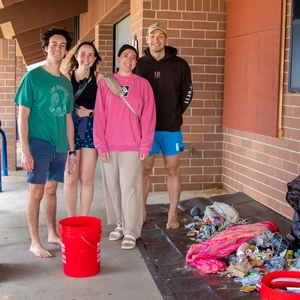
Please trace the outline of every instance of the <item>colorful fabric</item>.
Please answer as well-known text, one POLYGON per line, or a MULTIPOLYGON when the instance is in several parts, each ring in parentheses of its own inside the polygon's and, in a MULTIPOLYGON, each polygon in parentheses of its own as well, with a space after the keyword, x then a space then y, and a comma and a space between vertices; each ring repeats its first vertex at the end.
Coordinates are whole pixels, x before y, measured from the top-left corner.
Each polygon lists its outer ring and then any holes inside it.
POLYGON ((212 238, 204 242, 193 244, 188 251, 186 256, 186 260, 189 264, 198 268, 202 274, 216 273, 221 270, 225 270, 227 268, 226 264, 217 259, 224 258, 235 251, 236 251, 239 246, 251 238, 267 230, 274 232, 279 232, 277 225, 271 221, 264 221, 264 222, 246 225, 235 226, 231 227, 212 238))

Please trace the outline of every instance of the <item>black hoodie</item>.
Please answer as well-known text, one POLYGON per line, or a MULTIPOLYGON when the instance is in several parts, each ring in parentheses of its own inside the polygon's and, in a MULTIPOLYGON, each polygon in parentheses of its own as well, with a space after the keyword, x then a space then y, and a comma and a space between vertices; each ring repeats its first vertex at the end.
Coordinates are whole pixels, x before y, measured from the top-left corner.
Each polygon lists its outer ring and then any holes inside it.
POLYGON ((155 97, 157 118, 156 123, 156 131, 170 131, 172 132, 179 131, 182 124, 182 115, 190 103, 193 95, 192 89, 191 72, 188 63, 183 59, 177 56, 177 49, 170 46, 165 46, 166 55, 162 59, 158 61, 151 56, 149 48, 144 51, 144 56, 138 59, 135 73, 147 79, 150 83, 153 89, 155 97))

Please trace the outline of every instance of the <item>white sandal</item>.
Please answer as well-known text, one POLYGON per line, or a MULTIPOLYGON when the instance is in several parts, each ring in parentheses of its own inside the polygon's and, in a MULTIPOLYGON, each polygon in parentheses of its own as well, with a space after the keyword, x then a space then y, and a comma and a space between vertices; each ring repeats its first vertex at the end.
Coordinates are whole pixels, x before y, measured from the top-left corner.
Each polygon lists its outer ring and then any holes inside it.
POLYGON ((136 245, 136 238, 134 236, 130 235, 125 235, 122 242, 121 247, 122 249, 129 250, 133 249, 136 245))
POLYGON ((111 232, 109 236, 109 240, 114 241, 116 241, 122 239, 124 236, 122 229, 122 227, 116 227, 114 231, 111 232))

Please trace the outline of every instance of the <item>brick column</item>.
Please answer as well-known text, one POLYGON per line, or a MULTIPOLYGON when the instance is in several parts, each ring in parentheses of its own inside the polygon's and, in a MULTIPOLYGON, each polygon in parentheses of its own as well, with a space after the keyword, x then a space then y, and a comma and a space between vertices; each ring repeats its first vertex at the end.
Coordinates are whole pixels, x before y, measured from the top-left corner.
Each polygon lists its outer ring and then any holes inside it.
POLYGON ((113 63, 114 59, 113 54, 114 53, 113 48, 114 44, 113 43, 113 25, 106 25, 100 24, 95 27, 95 45, 98 50, 100 55, 102 59, 100 66, 99 72, 105 75, 109 75, 113 73, 113 63))
MULTIPOLYGON (((16 89, 16 45, 15 40, 0 39, 0 119, 2 123, 1 129, 5 132, 7 141, 7 150, 8 166, 8 170, 13 171, 17 170, 16 141, 16 108, 13 102, 14 97, 16 89)), ((2 141, 1 143, 1 152, 2 150, 2 141)))

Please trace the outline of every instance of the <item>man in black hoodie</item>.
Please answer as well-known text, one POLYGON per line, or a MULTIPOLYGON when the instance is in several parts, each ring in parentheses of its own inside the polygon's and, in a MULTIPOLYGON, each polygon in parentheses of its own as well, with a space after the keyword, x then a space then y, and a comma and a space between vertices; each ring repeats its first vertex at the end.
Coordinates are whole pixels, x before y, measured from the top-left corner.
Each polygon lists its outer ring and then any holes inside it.
POLYGON ((156 112, 157 116, 155 134, 152 149, 147 159, 143 161, 143 189, 144 211, 144 222, 146 219, 146 203, 151 184, 150 180, 150 176, 155 160, 156 154, 162 152, 165 166, 168 175, 167 186, 169 196, 170 206, 166 228, 169 229, 176 229, 180 226, 177 215, 177 207, 179 202, 181 190, 181 180, 179 162, 179 153, 184 150, 184 146, 180 129, 183 121, 182 116, 184 112, 191 102, 193 93, 192 89, 191 72, 188 63, 177 55, 177 49, 167 45, 168 37, 165 27, 160 23, 155 23, 149 26, 146 40, 148 47, 144 52, 144 56, 137 61, 136 74, 146 78, 150 83, 154 91, 156 106, 156 112))

